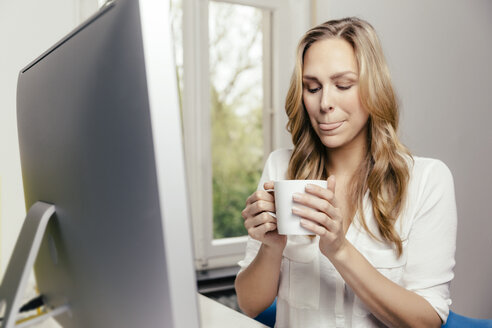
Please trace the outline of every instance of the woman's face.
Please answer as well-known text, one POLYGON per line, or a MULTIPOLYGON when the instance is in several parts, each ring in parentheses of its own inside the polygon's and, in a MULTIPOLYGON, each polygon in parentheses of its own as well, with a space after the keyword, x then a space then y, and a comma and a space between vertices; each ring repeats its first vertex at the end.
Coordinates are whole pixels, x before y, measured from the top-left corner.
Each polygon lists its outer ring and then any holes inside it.
POLYGON ((303 101, 313 127, 323 144, 329 148, 337 148, 349 146, 364 145, 367 137, 367 123, 369 115, 360 102, 358 83, 358 66, 353 49, 349 43, 342 39, 333 38, 317 41, 311 45, 304 55, 303 76, 303 101))

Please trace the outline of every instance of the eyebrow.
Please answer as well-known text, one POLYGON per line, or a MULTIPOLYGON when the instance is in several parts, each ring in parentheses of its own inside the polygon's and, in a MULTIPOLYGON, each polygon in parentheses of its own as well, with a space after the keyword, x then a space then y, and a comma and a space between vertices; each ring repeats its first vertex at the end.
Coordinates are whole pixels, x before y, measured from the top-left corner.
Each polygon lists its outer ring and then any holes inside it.
MULTIPOLYGON (((349 74, 357 75, 355 72, 351 71, 342 71, 344 72, 339 72, 334 74, 330 76, 330 79, 334 80, 349 74)), ((303 79, 314 81, 318 81, 318 78, 308 75, 303 75, 303 79)))

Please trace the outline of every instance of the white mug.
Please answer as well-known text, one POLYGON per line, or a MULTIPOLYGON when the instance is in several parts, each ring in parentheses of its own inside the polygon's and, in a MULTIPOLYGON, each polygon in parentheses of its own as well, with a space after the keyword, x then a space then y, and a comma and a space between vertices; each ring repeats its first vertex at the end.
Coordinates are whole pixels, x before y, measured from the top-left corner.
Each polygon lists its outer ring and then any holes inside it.
POLYGON ((274 182, 275 204, 276 209, 277 227, 278 233, 282 235, 314 235, 314 233, 304 228, 300 224, 300 217, 292 213, 292 208, 295 204, 296 207, 303 207, 299 204, 293 202, 293 193, 305 193, 305 188, 307 184, 314 184, 327 189, 327 180, 280 180, 274 182))

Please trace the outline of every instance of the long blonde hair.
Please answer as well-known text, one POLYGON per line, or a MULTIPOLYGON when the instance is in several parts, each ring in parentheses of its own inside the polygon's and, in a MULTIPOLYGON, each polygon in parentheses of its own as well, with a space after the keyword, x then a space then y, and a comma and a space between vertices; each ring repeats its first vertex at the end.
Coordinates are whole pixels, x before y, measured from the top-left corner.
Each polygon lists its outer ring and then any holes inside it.
POLYGON ((399 256, 402 252, 402 241, 394 226, 396 220, 403 210, 409 178, 409 170, 407 158, 412 159, 410 152, 399 140, 397 135, 399 114, 398 105, 386 63, 379 40, 373 27, 367 21, 352 17, 343 19, 328 21, 309 30, 301 40, 298 46, 295 66, 286 100, 286 112, 288 116, 287 130, 291 133, 294 146, 287 173, 289 179, 326 179, 329 175, 327 167, 328 161, 326 148, 322 143, 312 127, 303 103, 302 95, 303 91, 302 74, 304 56, 308 48, 316 41, 331 38, 339 38, 345 40, 353 47, 359 70, 359 95, 362 105, 369 112, 367 144, 367 154, 351 181, 349 190, 352 198, 352 204, 357 204, 353 211, 357 211, 363 226, 373 238, 377 238, 369 229, 365 220, 363 209, 363 199, 368 190, 379 231, 384 241, 394 244, 399 256))

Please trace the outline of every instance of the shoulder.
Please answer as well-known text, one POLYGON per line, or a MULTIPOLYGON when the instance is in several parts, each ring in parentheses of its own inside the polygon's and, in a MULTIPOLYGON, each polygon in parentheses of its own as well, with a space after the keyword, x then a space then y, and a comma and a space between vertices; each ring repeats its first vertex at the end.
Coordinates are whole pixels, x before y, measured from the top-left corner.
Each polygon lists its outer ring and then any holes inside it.
POLYGON ((450 169, 442 160, 437 159, 422 157, 413 156, 413 163, 410 164, 410 180, 419 184, 426 183, 426 184, 431 183, 448 182, 453 180, 452 174, 450 169))
POLYGON ((265 165, 265 169, 276 172, 278 173, 274 175, 281 175, 287 171, 288 165, 292 154, 292 150, 287 148, 282 148, 272 151, 268 157, 265 165))
POLYGON ((265 182, 273 180, 280 180, 285 179, 292 151, 293 150, 286 148, 281 148, 283 149, 278 149, 270 153, 266 161, 262 175, 258 187, 260 190, 265 182))
POLYGON ((434 206, 438 202, 444 201, 452 203, 454 202, 454 180, 450 169, 443 161, 436 159, 413 156, 413 163, 410 170, 409 193, 410 203, 414 204, 417 208, 426 208, 434 206))
POLYGON ((456 228, 457 217, 455 193, 453 177, 451 171, 447 165, 441 160, 414 156, 411 164, 410 173, 410 178, 404 214, 403 227, 403 236, 409 236, 412 230, 416 231, 423 236, 427 234, 434 234, 456 228))
POLYGON ((292 154, 292 149, 286 148, 280 148, 282 149, 278 149, 271 152, 268 157, 267 162, 278 163, 282 163, 289 162, 292 154))

